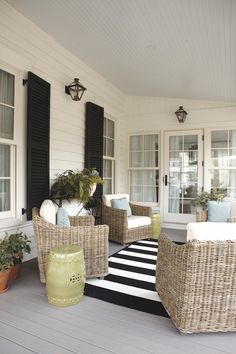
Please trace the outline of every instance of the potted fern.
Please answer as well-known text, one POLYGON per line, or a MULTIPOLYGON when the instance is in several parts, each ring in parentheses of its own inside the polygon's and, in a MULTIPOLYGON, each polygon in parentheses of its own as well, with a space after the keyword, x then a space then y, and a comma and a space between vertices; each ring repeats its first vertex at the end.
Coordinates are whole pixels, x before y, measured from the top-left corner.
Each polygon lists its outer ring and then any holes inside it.
POLYGON ((27 235, 22 232, 17 233, 8 234, 7 232, 3 241, 8 252, 8 253, 12 255, 13 263, 9 277, 9 280, 14 280, 18 278, 22 267, 22 263, 24 252, 26 253, 30 253, 31 251, 30 242, 32 242, 28 239, 27 235))
POLYGON ((102 184, 103 181, 98 172, 95 168, 86 168, 81 171, 76 170, 76 171, 71 170, 67 170, 58 176, 54 181, 51 187, 51 200, 60 206, 58 207, 62 206, 64 200, 70 202, 74 200, 78 203, 83 205, 78 213, 82 210, 85 205, 90 201, 91 197, 95 191, 97 184, 102 184))

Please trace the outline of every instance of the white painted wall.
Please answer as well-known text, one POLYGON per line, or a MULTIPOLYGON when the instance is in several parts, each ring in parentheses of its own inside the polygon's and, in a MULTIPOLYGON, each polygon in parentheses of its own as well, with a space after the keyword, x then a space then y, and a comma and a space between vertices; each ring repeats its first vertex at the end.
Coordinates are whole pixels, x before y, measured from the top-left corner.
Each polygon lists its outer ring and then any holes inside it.
POLYGON ((5 231, 12 232, 24 230, 31 238, 33 251, 30 257, 35 257, 36 253, 31 222, 27 222, 21 215, 21 208, 26 206, 26 159, 26 104, 27 86, 22 86, 22 79, 27 77, 27 72, 31 71, 51 84, 51 102, 50 155, 50 179, 54 179, 56 174, 68 169, 83 169, 84 163, 85 101, 91 101, 104 107, 106 116, 115 120, 117 128, 116 135, 118 142, 116 151, 117 159, 117 167, 116 171, 117 177, 116 186, 120 191, 127 187, 124 179, 126 167, 123 163, 125 151, 126 138, 123 121, 123 109, 124 97, 122 93, 97 73, 61 46, 35 25, 11 7, 5 1, 0 0, 0 67, 10 70, 17 74, 16 83, 16 95, 18 109, 16 114, 17 140, 19 144, 17 153, 18 157, 17 174, 17 219, 0 220, 0 237, 4 235, 5 231), (80 81, 87 89, 81 101, 77 102, 72 101, 70 97, 64 93, 65 86, 71 83, 75 77, 79 77, 80 81))

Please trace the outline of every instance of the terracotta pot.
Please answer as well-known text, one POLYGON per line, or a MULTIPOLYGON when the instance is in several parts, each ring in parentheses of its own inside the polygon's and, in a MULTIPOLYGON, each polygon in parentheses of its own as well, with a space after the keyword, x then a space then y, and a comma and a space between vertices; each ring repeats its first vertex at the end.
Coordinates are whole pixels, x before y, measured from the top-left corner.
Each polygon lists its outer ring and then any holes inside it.
POLYGON ((8 290, 8 280, 11 269, 9 268, 8 270, 4 272, 0 271, 0 294, 1 294, 8 290))
POLYGON ((22 267, 22 263, 18 263, 16 264, 10 268, 11 272, 10 270, 9 279, 8 278, 9 281, 16 280, 18 277, 19 279, 20 272, 22 267))

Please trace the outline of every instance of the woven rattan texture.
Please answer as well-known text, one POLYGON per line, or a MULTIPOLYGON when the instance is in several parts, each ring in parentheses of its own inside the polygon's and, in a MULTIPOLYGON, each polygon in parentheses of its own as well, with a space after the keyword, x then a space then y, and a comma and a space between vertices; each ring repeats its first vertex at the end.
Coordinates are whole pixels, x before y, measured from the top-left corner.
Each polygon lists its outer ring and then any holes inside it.
POLYGON ((195 240, 188 242, 183 245, 178 245, 169 240, 165 235, 161 235, 158 242, 158 250, 156 280, 156 289, 161 299, 164 306, 177 328, 182 332, 188 333, 201 332, 215 332, 236 331, 236 241, 207 241, 203 242, 195 240))
MULTIPOLYGON (((103 224, 109 225, 109 238, 110 240, 118 243, 123 244, 129 243, 134 241, 146 238, 151 237, 151 225, 142 226, 134 228, 128 229, 127 212, 124 210, 110 207, 103 204, 102 207, 102 220, 103 224)), ((152 213, 151 207, 137 205, 130 203, 130 206, 132 211, 132 215, 147 216, 151 217, 152 213)))
POLYGON ((73 244, 78 245, 82 248, 84 252, 86 271, 86 277, 101 277, 108 274, 108 235, 109 229, 107 225, 100 225, 94 226, 94 218, 91 216, 80 216, 70 217, 70 221, 72 226, 68 227, 58 226, 47 222, 40 216, 37 208, 33 208, 33 224, 37 247, 38 257, 38 263, 41 282, 45 282, 45 277, 47 260, 50 249, 56 246, 73 244))

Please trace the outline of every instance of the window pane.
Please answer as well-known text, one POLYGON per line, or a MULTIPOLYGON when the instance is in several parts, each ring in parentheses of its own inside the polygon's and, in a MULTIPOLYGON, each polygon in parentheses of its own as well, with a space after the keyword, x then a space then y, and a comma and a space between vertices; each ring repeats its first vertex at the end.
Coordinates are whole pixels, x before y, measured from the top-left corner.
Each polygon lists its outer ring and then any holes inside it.
POLYGON ((0 177, 10 177, 10 146, 6 145, 0 144, 0 177))
POLYGON ((130 171, 130 184, 134 186, 142 185, 143 181, 143 171, 130 171))
POLYGON ((236 148, 232 148, 234 149, 229 149, 229 166, 232 167, 236 167, 236 148))
POLYGON ((106 135, 107 137, 107 118, 104 118, 103 133, 104 138, 106 135))
POLYGON ((13 106, 14 106, 14 76, 0 69, 0 102, 13 106))
POLYGON ((216 149, 211 151, 211 165, 212 167, 216 167, 227 168, 228 166, 228 149, 216 149))
POLYGON ((114 157, 114 140, 108 138, 106 139, 107 143, 107 155, 105 156, 114 157))
POLYGON ((140 167, 144 166, 142 164, 142 153, 138 152, 131 152, 130 155, 130 167, 140 167))
POLYGON ((226 170, 217 170, 211 171, 211 186, 214 187, 227 187, 229 184, 229 171, 225 169, 226 170))
POLYGON ((156 151, 145 151, 144 154, 144 167, 155 167, 156 165, 156 151))
POLYGON ((130 136, 130 151, 142 151, 143 149, 143 136, 130 136))
POLYGON ((10 209, 10 180, 0 180, 0 212, 5 211, 9 211, 10 209))
POLYGON ((112 175, 112 161, 107 159, 104 159, 103 162, 103 176, 106 177, 110 177, 111 179, 112 175))
POLYGON ((103 155, 106 156, 107 156, 106 151, 106 139, 104 136, 103 141, 103 155))
POLYGON ((142 187, 131 187, 130 194, 130 199, 133 201, 143 201, 143 191, 142 187))
POLYGON ((144 150, 158 150, 158 135, 144 135, 144 150))
POLYGON ((147 171, 143 171, 143 184, 147 186, 155 186, 156 184, 156 171, 154 170, 145 170, 147 171))
POLYGON ((212 148, 227 148, 228 146, 228 132, 227 130, 225 131, 215 131, 211 132, 211 144, 212 148))
POLYGON ((147 202, 157 202, 157 188, 155 187, 144 187, 143 190, 143 200, 145 200, 147 202))
POLYGON ((107 129, 107 135, 109 138, 113 138, 114 140, 114 122, 112 120, 108 119, 107 120, 107 124, 108 122, 107 129))
POLYGON ((13 139, 13 130, 14 114, 14 110, 13 108, 0 105, 0 138, 9 139, 13 139))
POLYGON ((104 177, 103 190, 103 194, 112 194, 112 180, 110 179, 105 179, 104 177))

